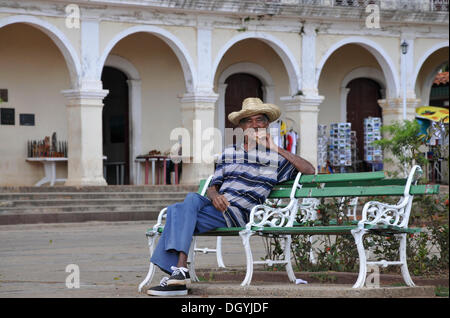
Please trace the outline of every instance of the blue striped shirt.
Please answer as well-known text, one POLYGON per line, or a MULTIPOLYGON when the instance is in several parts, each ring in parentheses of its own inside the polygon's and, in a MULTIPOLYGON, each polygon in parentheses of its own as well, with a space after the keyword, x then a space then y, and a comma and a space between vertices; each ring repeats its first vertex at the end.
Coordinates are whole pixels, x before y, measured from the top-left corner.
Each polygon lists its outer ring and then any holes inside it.
POLYGON ((275 184, 295 178, 298 171, 287 159, 275 152, 251 150, 248 152, 244 150, 243 145, 227 147, 218 161, 214 175, 209 186, 219 185, 219 193, 225 196, 230 205, 224 213, 224 216, 228 227, 243 227, 248 221, 251 208, 259 204, 263 204, 275 184))

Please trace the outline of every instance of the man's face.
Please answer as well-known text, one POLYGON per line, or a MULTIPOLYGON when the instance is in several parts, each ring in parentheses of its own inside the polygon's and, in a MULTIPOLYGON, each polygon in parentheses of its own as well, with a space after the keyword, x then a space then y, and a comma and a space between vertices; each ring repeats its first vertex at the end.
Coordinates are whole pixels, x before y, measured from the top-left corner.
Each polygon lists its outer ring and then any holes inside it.
POLYGON ((269 126, 269 121, 265 115, 261 114, 254 115, 244 118, 240 121, 239 126, 244 132, 245 138, 245 143, 251 142, 253 146, 256 146, 256 143, 258 143, 258 140, 266 140, 267 129, 269 126))
POLYGON ((269 122, 267 118, 267 117, 262 114, 255 114, 257 115, 250 116, 242 119, 239 123, 240 128, 244 131, 247 129, 251 128, 255 130, 260 129, 264 129, 269 127, 269 122))

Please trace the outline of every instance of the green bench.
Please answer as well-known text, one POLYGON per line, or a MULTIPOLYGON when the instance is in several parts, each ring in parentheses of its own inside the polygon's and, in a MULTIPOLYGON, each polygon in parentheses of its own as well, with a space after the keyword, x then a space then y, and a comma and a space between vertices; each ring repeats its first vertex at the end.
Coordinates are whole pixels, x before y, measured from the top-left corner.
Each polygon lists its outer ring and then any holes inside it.
MULTIPOLYGON (((386 179, 384 172, 345 173, 341 174, 297 175, 296 179, 276 185, 271 192, 265 204, 255 206, 251 211, 249 221, 245 227, 233 228, 219 228, 197 236, 214 236, 218 238, 216 250, 219 266, 223 266, 221 251, 221 238, 227 236, 241 236, 243 243, 247 262, 246 275, 240 286, 250 285, 253 273, 253 264, 285 264, 288 276, 291 282, 296 280, 291 262, 291 237, 297 235, 332 235, 353 234, 359 257, 359 276, 353 287, 360 288, 364 286, 367 274, 367 265, 383 266, 394 265, 400 266, 405 283, 409 286, 414 286, 408 271, 406 256, 406 234, 415 233, 421 229, 407 227, 414 195, 439 194, 439 185, 416 185, 422 171, 419 166, 414 166, 407 179, 386 179), (375 201, 370 201, 365 204, 362 210, 361 219, 341 225, 336 222, 324 225, 319 222, 317 216, 317 207, 321 199, 328 198, 356 198, 371 196, 380 197, 389 196, 401 197, 396 205, 375 201), (363 236, 368 234, 390 236, 397 236, 400 240, 398 261, 368 261, 363 242, 363 236), (284 260, 273 260, 253 261, 250 243, 250 239, 253 235, 274 236, 284 239, 284 260)), ((151 256, 156 238, 162 233, 166 209, 162 209, 156 224, 146 232, 151 256)), ((191 281, 198 281, 195 271, 195 253, 203 250, 196 248, 196 237, 194 237, 189 256, 191 281)), ((150 263, 149 271, 146 277, 139 286, 139 291, 152 280, 155 269, 154 265, 150 263)), ((199 193, 205 195, 211 177, 200 182, 199 193)), ((345 211, 336 211, 341 214, 345 211)))

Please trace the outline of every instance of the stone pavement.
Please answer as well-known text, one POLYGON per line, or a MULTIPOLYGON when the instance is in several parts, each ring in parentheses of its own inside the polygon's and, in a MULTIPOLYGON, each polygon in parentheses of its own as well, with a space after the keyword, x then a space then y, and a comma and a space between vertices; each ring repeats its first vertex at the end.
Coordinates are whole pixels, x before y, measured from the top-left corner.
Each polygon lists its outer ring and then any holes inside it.
MULTIPOLYGON (((66 298, 70 297, 91 298, 119 297, 134 298, 152 298, 143 293, 138 293, 137 287, 148 271, 148 251, 145 231, 155 221, 135 221, 133 222, 97 222, 75 223, 8 225, 0 226, 0 298, 66 298), (70 288, 66 287, 66 278, 73 273, 65 268, 71 264, 78 266, 80 274, 80 288, 70 288)), ((250 287, 242 288, 239 280, 214 282, 208 280, 191 285, 190 298, 209 297, 376 297, 434 297, 434 286, 419 286, 414 288, 398 287, 366 288, 358 290, 352 289, 350 284, 338 285, 315 284, 299 285, 281 282, 264 281, 265 273, 259 273, 250 287)), ((245 256, 240 237, 226 237, 223 244, 224 258, 227 268, 242 272, 245 268, 245 256)), ((217 269, 215 254, 200 255, 197 258, 197 269, 217 269)), ((261 237, 252 238, 254 260, 264 256, 264 245, 261 237)), ((198 246, 215 247, 215 237, 200 237, 198 246)), ((163 275, 158 269, 151 285, 157 284, 163 275)))

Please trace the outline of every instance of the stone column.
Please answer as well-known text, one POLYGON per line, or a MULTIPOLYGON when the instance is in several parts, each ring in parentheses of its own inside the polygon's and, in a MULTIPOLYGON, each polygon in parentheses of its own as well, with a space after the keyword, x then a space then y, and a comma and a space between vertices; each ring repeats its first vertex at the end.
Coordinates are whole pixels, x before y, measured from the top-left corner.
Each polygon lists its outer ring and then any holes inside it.
MULTIPOLYGON (((391 124, 395 121, 403 121, 403 98, 388 98, 386 99, 378 100, 378 103, 382 109, 383 123, 385 125, 391 124)), ((421 99, 411 98, 406 98, 406 120, 413 120, 415 117, 415 109, 419 104, 421 99)))
POLYGON ((68 127, 68 177, 65 185, 73 186, 107 185, 103 175, 102 113, 103 103, 103 99, 109 91, 100 89, 79 90, 67 90, 62 92, 64 96, 68 99, 67 109, 68 127))
POLYGON ((62 93, 67 99, 68 141, 68 177, 65 184, 72 186, 82 186, 105 185, 107 184, 103 176, 103 151, 102 128, 102 118, 103 98, 107 95, 108 91, 102 89, 103 85, 100 79, 101 72, 98 72, 99 44, 99 18, 95 14, 91 17, 91 12, 83 9, 81 19, 80 41, 81 69, 81 75, 77 84, 73 89, 62 91, 62 93))
MULTIPOLYGON (((389 125, 395 122, 403 122, 403 98, 387 98, 389 99, 378 100, 378 104, 380 105, 382 109, 383 125, 389 125)), ((413 120, 415 117, 415 109, 418 105, 420 103, 420 99, 410 98, 406 98, 406 120, 413 120)), ((385 160, 383 170, 391 172, 398 172, 399 164, 398 160, 392 156, 390 152, 384 150, 384 158, 393 160, 390 162, 385 160)), ((382 138, 389 138, 389 136, 385 134, 382 138)), ((400 174, 401 177, 406 177, 401 172, 400 174)))
POLYGON ((299 134, 298 149, 297 153, 303 158, 309 161, 317 170, 317 133, 318 127, 319 105, 323 102, 324 98, 323 96, 295 96, 290 99, 283 98, 286 102, 285 104, 286 116, 290 118, 294 121, 295 129, 299 134))
POLYGON ((197 75, 194 92, 188 92, 181 97, 181 112, 183 128, 188 132, 188 136, 183 136, 184 139, 182 145, 183 167, 182 176, 180 181, 184 184, 198 184, 200 179, 204 179, 214 173, 214 165, 213 154, 221 153, 221 141, 220 130, 214 127, 216 103, 219 95, 213 92, 212 51, 212 40, 213 20, 205 17, 198 17, 197 22, 197 75), (189 139, 188 143, 185 139, 189 139))
POLYGON ((127 81, 129 88, 130 121, 129 130, 130 142, 131 142, 129 158, 130 166, 130 183, 134 184, 135 180, 139 184, 140 180, 136 180, 135 172, 136 170, 136 165, 141 163, 135 163, 135 158, 142 153, 142 116, 141 112, 142 108, 141 91, 142 89, 141 80, 131 79, 127 81))
POLYGON ((302 81, 301 94, 294 96, 281 98, 285 103, 286 116, 290 118, 294 121, 294 130, 298 132, 299 136, 297 152, 300 156, 309 161, 317 170, 317 133, 318 127, 319 105, 323 102, 324 97, 318 95, 317 85, 315 76, 316 70, 316 63, 315 59, 316 49, 316 34, 317 24, 311 23, 305 23, 303 26, 301 58, 301 67, 302 81))
POLYGON ((181 99, 181 113, 183 126, 188 132, 188 136, 183 136, 183 138, 189 138, 189 141, 183 140, 183 155, 183 167, 181 183, 186 184, 197 184, 200 180, 205 178, 214 173, 214 162, 211 155, 221 152, 221 141, 220 130, 214 127, 214 115, 215 105, 219 95, 211 92, 209 93, 187 93, 181 99))
POLYGON ((317 25, 310 23, 306 23, 303 25, 302 44, 301 59, 302 87, 301 89, 304 96, 314 96, 318 95, 318 85, 316 77, 316 62, 315 58, 316 52, 316 31, 317 25))

